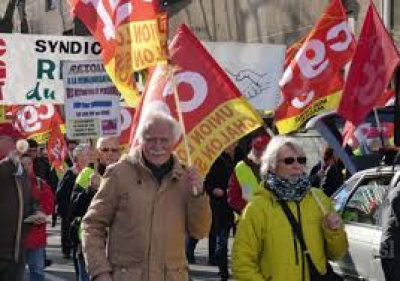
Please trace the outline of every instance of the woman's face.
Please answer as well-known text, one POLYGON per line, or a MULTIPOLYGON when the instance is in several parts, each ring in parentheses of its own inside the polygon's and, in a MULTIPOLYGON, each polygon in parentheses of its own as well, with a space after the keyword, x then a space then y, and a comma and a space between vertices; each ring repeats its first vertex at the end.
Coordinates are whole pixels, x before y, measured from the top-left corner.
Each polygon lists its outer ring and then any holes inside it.
POLYGON ((291 147, 286 145, 281 148, 278 154, 277 162, 275 171, 272 171, 278 176, 286 179, 295 180, 302 176, 305 171, 306 165, 306 157, 302 154, 300 154, 291 147))

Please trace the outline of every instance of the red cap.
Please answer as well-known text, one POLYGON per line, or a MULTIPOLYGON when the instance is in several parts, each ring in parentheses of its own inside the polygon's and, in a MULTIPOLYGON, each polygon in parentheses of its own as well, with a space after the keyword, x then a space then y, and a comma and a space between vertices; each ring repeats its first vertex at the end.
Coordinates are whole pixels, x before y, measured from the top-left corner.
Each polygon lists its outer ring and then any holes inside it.
POLYGON ((260 136, 258 136, 253 139, 251 145, 253 150, 254 149, 260 151, 264 150, 268 144, 270 140, 270 138, 264 135, 260 136))
POLYGON ((0 137, 9 137, 15 140, 25 138, 23 134, 12 125, 12 123, 8 122, 4 123, 0 123, 0 137))

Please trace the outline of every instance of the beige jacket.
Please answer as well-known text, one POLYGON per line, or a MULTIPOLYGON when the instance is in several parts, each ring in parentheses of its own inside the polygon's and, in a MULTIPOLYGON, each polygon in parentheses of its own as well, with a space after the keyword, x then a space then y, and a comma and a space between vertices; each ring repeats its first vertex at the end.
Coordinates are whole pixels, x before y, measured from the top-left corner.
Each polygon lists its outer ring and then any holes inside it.
POLYGON ((92 277, 105 272, 112 272, 113 280, 148 281, 188 280, 187 264, 185 254, 185 241, 187 234, 195 238, 202 238, 208 235, 211 222, 211 213, 207 195, 196 197, 192 196, 185 169, 174 156, 174 169, 164 178, 160 187, 149 170, 143 163, 141 150, 137 150, 135 153, 126 157, 107 169, 98 192, 94 198, 83 221, 83 249, 89 272, 92 277))

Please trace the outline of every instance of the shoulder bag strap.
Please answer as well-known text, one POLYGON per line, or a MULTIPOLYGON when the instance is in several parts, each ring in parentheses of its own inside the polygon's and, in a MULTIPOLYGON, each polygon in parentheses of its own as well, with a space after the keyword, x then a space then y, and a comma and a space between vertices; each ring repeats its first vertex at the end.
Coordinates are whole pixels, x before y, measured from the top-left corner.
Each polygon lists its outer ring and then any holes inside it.
POLYGON ((306 244, 304 240, 304 239, 301 227, 290 210, 290 209, 285 201, 279 200, 278 201, 278 202, 281 206, 291 226, 293 232, 296 236, 299 242, 303 252, 306 253, 308 252, 306 244))

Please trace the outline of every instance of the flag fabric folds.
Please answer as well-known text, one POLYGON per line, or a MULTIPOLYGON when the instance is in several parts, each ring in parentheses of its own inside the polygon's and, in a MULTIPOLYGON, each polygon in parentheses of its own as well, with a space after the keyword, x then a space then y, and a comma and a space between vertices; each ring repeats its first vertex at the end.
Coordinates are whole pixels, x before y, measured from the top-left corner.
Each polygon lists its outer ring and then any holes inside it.
POLYGON ((58 170, 63 170, 63 164, 68 152, 68 150, 65 138, 60 129, 60 128, 59 124, 53 124, 49 139, 47 143, 47 152, 49 161, 51 164, 51 166, 58 170))
POLYGON ((343 84, 341 74, 341 70, 345 64, 349 62, 355 50, 355 44, 353 36, 349 28, 345 11, 340 0, 332 0, 323 14, 298 51, 286 69, 280 82, 281 90, 284 97, 284 102, 278 107, 274 118, 276 126, 281 134, 289 133, 298 129, 311 117, 324 111, 332 110, 336 110, 341 97, 341 91, 343 84))
POLYGON ((160 10, 160 5, 158 0, 147 1, 137 0, 122 0, 118 1, 96 0, 71 0, 72 11, 86 26, 100 44, 102 48, 102 54, 106 71, 118 89, 128 105, 133 107, 137 105, 140 97, 135 83, 133 72, 147 68, 161 62, 165 62, 167 58, 167 18, 166 13, 160 10))
POLYGON ((32 105, 15 105, 6 107, 6 114, 8 119, 12 121, 13 125, 25 138, 29 139, 33 139, 39 144, 43 144, 47 142, 53 128, 54 124, 59 124, 64 131, 65 129, 65 123, 61 115, 59 108, 54 105, 47 103, 48 104, 32 105))
POLYGON ((395 45, 391 37, 385 28, 371 0, 360 35, 359 40, 353 60, 349 71, 338 113, 350 122, 355 126, 360 124, 374 107, 381 105, 385 90, 390 81, 392 75, 400 60, 399 54, 395 45))
MULTIPOLYGON (((136 139, 135 134, 136 130, 146 115, 146 110, 155 109, 164 111, 177 119, 180 110, 185 125, 186 137, 193 165, 204 177, 212 164, 223 150, 244 136, 262 125, 263 121, 259 115, 246 100, 226 74, 185 24, 178 28, 176 35, 169 45, 169 50, 172 65, 159 65, 154 71, 147 85, 141 102, 137 110, 132 128, 132 144, 136 139), (174 99, 174 91, 175 85, 179 96, 179 103, 177 106, 174 99)), ((182 138, 175 150, 178 157, 184 162, 188 163, 187 151, 182 138)))

